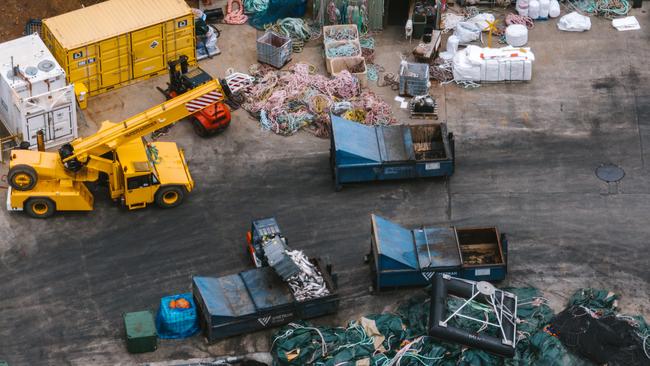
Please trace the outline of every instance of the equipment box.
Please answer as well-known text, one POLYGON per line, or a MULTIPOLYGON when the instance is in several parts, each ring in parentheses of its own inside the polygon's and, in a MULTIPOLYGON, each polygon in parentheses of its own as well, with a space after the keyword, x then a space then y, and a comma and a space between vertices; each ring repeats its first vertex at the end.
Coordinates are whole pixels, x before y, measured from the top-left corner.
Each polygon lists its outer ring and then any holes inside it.
POLYGON ((126 313, 123 315, 126 337, 127 350, 131 353, 139 353, 152 352, 157 349, 157 333, 154 321, 154 314, 149 310, 145 311, 126 313))
POLYGON ((454 141, 453 134, 447 132, 446 123, 418 125, 367 126, 332 115, 331 119, 332 123, 330 157, 330 163, 335 182, 335 188, 339 190, 342 184, 370 181, 442 176, 451 176, 454 171, 454 141))
POLYGON ((22 141, 27 142, 33 150, 37 148, 37 132, 42 130, 46 149, 52 148, 71 141, 78 137, 74 86, 66 84, 66 74, 37 34, 32 34, 0 44, 0 118, 11 135, 22 136, 22 141))
POLYGON ((470 280, 483 281, 499 281, 505 278, 507 271, 507 242, 505 234, 500 234, 496 227, 474 228, 440 227, 426 227, 410 230, 379 216, 372 214, 371 219, 371 234, 370 253, 366 258, 370 265, 373 281, 373 289, 378 291, 383 289, 410 286, 423 286, 428 284, 435 273, 441 273, 470 280))
POLYGON ((325 280, 330 294, 301 302, 295 299, 288 284, 284 282, 271 267, 256 268, 236 274, 219 277, 193 277, 193 293, 199 314, 200 327, 209 343, 228 337, 257 331, 285 324, 298 319, 307 319, 334 313, 338 310, 339 300, 332 278, 320 261, 311 259, 325 280))

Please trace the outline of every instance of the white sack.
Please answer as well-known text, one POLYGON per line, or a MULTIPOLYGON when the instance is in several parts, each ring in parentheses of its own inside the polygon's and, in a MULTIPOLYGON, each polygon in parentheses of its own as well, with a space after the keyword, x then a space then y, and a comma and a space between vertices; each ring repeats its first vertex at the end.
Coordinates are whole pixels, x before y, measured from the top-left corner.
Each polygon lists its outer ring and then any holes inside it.
POLYGON ((639 24, 637 19, 633 16, 629 16, 624 18, 620 18, 612 20, 612 26, 616 28, 617 30, 622 31, 632 30, 636 30, 640 29, 640 24, 639 24))
POLYGON ((494 22, 495 18, 493 14, 487 13, 481 13, 467 20, 467 22, 473 23, 482 31, 487 31, 489 30, 489 26, 488 22, 494 22))
POLYGON ((580 32, 590 30, 591 26, 590 18, 582 15, 576 12, 572 12, 572 13, 565 15, 559 19, 557 25, 559 29, 565 31, 569 31, 580 32))
POLYGON ((481 31, 474 23, 466 22, 459 22, 456 26, 454 33, 455 36, 458 37, 460 43, 468 43, 478 39, 480 36, 481 31))

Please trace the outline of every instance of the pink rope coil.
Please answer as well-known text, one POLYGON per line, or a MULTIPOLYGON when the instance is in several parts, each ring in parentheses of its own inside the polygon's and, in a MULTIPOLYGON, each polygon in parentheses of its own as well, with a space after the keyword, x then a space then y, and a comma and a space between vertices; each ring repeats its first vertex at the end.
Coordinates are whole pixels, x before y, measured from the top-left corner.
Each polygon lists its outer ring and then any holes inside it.
POLYGON ((243 24, 247 22, 248 18, 244 13, 244 7, 241 0, 228 0, 227 7, 227 13, 224 18, 224 22, 228 24, 243 24), (233 11, 233 4, 236 3, 238 7, 236 11, 233 11))
POLYGON ((531 18, 527 16, 522 16, 517 14, 511 13, 509 13, 506 17, 505 22, 507 25, 518 24, 525 25, 528 29, 532 29, 534 26, 534 20, 531 18))
POLYGON ((309 126, 309 131, 320 137, 329 137, 330 112, 341 114, 354 109, 363 111, 364 118, 361 122, 367 124, 389 124, 396 123, 389 104, 385 102, 377 95, 369 91, 362 91, 356 78, 346 70, 331 78, 316 73, 312 65, 298 63, 285 71, 281 71, 252 67, 256 78, 255 84, 244 91, 246 102, 241 106, 259 120, 262 126, 282 135, 291 135, 304 126, 309 126))

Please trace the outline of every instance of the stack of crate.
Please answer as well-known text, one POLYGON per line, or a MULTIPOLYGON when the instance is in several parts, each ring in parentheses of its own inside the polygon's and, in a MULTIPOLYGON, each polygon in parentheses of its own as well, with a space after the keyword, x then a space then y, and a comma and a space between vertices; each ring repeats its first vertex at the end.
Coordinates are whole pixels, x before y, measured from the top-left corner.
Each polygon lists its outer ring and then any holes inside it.
POLYGON ((361 86, 364 87, 367 85, 367 70, 365 60, 362 56, 361 51, 361 47, 359 41, 359 33, 356 25, 352 24, 345 24, 341 25, 323 26, 323 40, 325 51, 326 67, 328 72, 336 77, 342 70, 347 70, 358 79, 361 86), (330 57, 328 51, 336 47, 340 47, 348 44, 353 46, 358 50, 358 54, 352 56, 330 57), (333 38, 333 34, 342 33, 350 36, 345 39, 339 39, 333 38))

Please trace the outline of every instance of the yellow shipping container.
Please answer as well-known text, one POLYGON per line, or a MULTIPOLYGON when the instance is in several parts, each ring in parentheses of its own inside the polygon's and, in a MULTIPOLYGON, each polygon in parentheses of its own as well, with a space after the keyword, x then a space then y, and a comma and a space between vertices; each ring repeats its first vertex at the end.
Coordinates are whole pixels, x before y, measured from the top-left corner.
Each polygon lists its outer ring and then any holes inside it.
POLYGON ((85 84, 90 95, 94 95, 166 72, 167 61, 176 59, 181 55, 187 56, 191 65, 196 63, 194 28, 194 17, 190 7, 182 0, 111 0, 43 20, 42 33, 44 41, 66 73, 68 82, 85 84))

